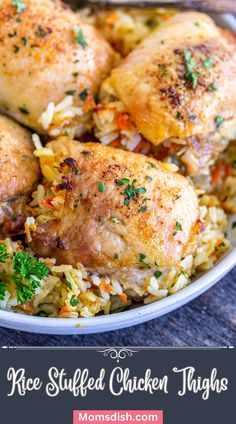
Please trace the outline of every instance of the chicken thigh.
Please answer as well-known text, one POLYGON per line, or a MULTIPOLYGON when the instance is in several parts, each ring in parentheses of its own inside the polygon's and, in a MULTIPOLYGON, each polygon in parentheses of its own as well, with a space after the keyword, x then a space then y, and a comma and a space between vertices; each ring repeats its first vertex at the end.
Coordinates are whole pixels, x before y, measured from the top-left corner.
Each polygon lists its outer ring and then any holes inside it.
POLYGON ((161 163, 147 157, 94 143, 81 143, 62 139, 48 143, 44 156, 39 150, 42 171, 46 177, 46 183, 50 185, 50 192, 47 198, 42 200, 44 211, 36 220, 36 225, 28 235, 31 246, 37 255, 55 257, 59 263, 75 264, 80 261, 88 270, 95 270, 101 273, 109 273, 151 269, 158 267, 178 265, 183 257, 193 252, 198 231, 198 199, 193 187, 184 177, 175 172, 175 166, 161 163), (51 162, 51 173, 47 166, 51 162), (48 208, 45 213, 45 204, 48 208))
POLYGON ((31 135, 28 131, 21 127, 10 119, 0 115, 0 233, 1 237, 8 235, 13 234, 22 229, 26 215, 25 206, 26 201, 38 182, 40 175, 40 171, 38 161, 33 154, 34 147, 31 139, 31 135))
POLYGON ((79 133, 84 132, 89 125, 89 112, 94 106, 93 96, 95 95, 102 80, 109 72, 114 58, 114 54, 110 46, 94 28, 82 22, 78 14, 74 13, 69 7, 58 0, 53 1, 47 0, 26 0, 15 4, 10 0, 1 0, 0 5, 0 106, 2 110, 13 117, 21 123, 32 128, 40 133, 59 134, 68 127, 72 127, 79 133))
MULTIPOLYGON (((179 146, 184 151, 183 160, 187 166, 188 174, 195 175, 204 170, 212 163, 226 145, 226 141, 235 137, 236 133, 236 42, 234 36, 228 32, 218 28, 210 17, 196 12, 185 12, 177 14, 161 25, 125 58, 117 67, 112 70, 111 75, 104 85, 105 91, 108 86, 117 99, 121 100, 132 121, 138 130, 145 138, 156 146, 164 142, 167 148, 172 144, 179 146)), ((113 125, 113 132, 117 128, 113 125)))

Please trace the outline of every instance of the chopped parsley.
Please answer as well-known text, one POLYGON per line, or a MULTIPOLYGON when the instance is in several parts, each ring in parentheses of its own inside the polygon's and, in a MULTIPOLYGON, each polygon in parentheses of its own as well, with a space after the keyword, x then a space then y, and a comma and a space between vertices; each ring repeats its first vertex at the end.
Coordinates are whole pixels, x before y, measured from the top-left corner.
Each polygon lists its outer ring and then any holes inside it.
POLYGON ((23 36, 21 39, 23 45, 26 46, 27 44, 27 38, 23 36))
POLYGON ((184 53, 185 64, 187 69, 187 71, 185 74, 185 76, 187 80, 191 85, 192 87, 192 89, 195 89, 197 87, 199 78, 200 77, 199 73, 195 72, 194 71, 195 63, 193 59, 192 58, 191 51, 187 50, 185 50, 184 53))
POLYGON ((79 28, 76 34, 76 42, 82 46, 84 50, 88 45, 85 39, 81 28, 79 28))
POLYGON ((122 186, 126 184, 126 186, 125 191, 121 194, 125 195, 124 204, 125 206, 129 206, 131 199, 138 199, 140 193, 141 194, 146 193, 146 188, 142 187, 135 187, 135 183, 138 181, 135 179, 133 179, 131 183, 130 180, 131 179, 124 178, 120 180, 115 181, 117 186, 122 186))
POLYGON ((236 222, 235 220, 232 224, 232 229, 235 229, 236 227, 236 222))
POLYGON ((214 82, 208 86, 207 91, 211 91, 210 92, 218 90, 218 87, 214 82))
POLYGON ((207 70, 209 70, 213 63, 214 63, 214 59, 213 57, 210 57, 206 58, 203 62, 204 68, 207 70))
POLYGON ((64 93, 69 96, 73 96, 76 92, 76 90, 68 90, 64 93))
POLYGON ((181 118, 181 114, 178 110, 176 114, 176 119, 180 119, 181 118))
POLYGON ((17 13, 20 14, 25 10, 26 6, 24 2, 20 0, 12 0, 12 4, 16 7, 17 13))
POLYGON ((139 256, 139 262, 141 263, 140 265, 140 269, 149 269, 151 268, 150 264, 149 264, 145 261, 146 257, 146 255, 142 253, 140 253, 139 256))
POLYGON ((79 96, 82 101, 85 101, 87 97, 88 93, 88 91, 89 90, 85 89, 81 92, 80 92, 79 96))
POLYGON ((70 303, 72 307, 73 307, 77 306, 80 301, 75 295, 72 295, 71 300, 70 298, 70 303))
POLYGON ((19 46, 15 45, 14 44, 13 49, 14 53, 18 53, 20 49, 19 46))
POLYGON ((98 184, 98 188, 99 192, 105 192, 106 190, 106 186, 103 182, 99 181, 98 184))
POLYGON ((177 231, 182 231, 182 226, 180 222, 176 221, 176 222, 175 226, 177 231))
POLYGON ((40 262, 35 258, 31 257, 27 252, 20 251, 13 255, 13 264, 14 274, 7 276, 15 282, 17 295, 17 301, 20 303, 24 303, 31 300, 34 294, 36 289, 40 286, 41 280, 49 274, 49 270, 46 264, 40 262))
POLYGON ((80 74, 78 72, 74 72, 73 71, 72 76, 76 77, 80 74))
POLYGON ((111 221, 116 224, 120 223, 120 219, 116 217, 111 217, 111 221))
POLYGON ((223 125, 224 119, 222 116, 219 115, 215 117, 215 121, 216 125, 218 128, 221 127, 222 123, 223 125))
POLYGON ((154 275, 157 279, 160 278, 163 273, 162 272, 158 270, 158 271, 155 272, 154 275))
POLYGON ((114 260, 119 259, 119 257, 117 253, 115 255, 114 253, 113 259, 116 259, 114 260))
POLYGON ((29 113, 28 108, 27 110, 26 106, 21 106, 23 107, 19 107, 19 111, 23 114, 28 115, 29 113))
POLYGON ((148 206, 143 206, 140 208, 140 212, 146 212, 148 208, 146 207, 148 206))
POLYGON ((4 301, 7 288, 6 283, 5 283, 2 281, 0 281, 0 301, 4 301))
POLYGON ((72 290, 72 284, 67 280, 66 279, 66 284, 69 289, 72 290))
POLYGON ((151 162, 148 162, 151 168, 157 169, 157 166, 151 162))
MULTIPOLYGON (((21 304, 31 300, 36 290, 40 285, 42 279, 48 275, 49 271, 48 267, 43 263, 39 262, 36 258, 31 257, 27 252, 20 251, 13 254, 11 258, 12 260, 12 265, 14 272, 9 274, 1 271, 1 277, 10 280, 15 284, 17 297, 17 302, 21 304)), ((0 249, 0 259, 3 264, 10 256, 6 253, 6 246, 1 244, 0 249)))
POLYGON ((146 176, 146 180, 149 181, 153 180, 152 179, 152 177, 150 176, 146 176))
POLYGON ((47 34, 47 32, 43 29, 41 25, 39 25, 37 31, 35 33, 36 35, 42 37, 42 38, 46 36, 47 34))
POLYGON ((9 257, 9 255, 6 250, 6 246, 5 244, 1 244, 0 247, 0 263, 5 263, 5 262, 9 257))
POLYGON ((120 179, 122 180, 117 180, 116 183, 117 186, 121 186, 125 184, 128 184, 130 181, 130 179, 124 178, 120 179))
POLYGON ((15 31, 11 33, 8 33, 8 37, 10 38, 14 38, 17 34, 17 32, 15 31))
POLYGON ((151 29, 155 29, 156 28, 158 24, 156 20, 152 18, 150 18, 146 20, 145 23, 146 26, 151 29))

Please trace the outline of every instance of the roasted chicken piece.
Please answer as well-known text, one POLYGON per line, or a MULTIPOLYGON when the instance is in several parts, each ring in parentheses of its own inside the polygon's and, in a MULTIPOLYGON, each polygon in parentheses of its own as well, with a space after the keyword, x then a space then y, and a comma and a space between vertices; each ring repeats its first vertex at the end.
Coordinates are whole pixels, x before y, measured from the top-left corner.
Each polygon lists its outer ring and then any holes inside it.
POLYGON ((195 175, 206 166, 203 157, 207 150, 208 164, 212 163, 212 158, 216 157, 225 146, 226 140, 231 139, 236 135, 236 42, 233 35, 217 27, 211 18, 203 14, 195 12, 184 12, 177 14, 161 25, 124 59, 117 67, 113 69, 107 82, 114 92, 117 98, 121 100, 139 132, 155 145, 165 142, 179 144, 187 149, 192 150, 183 158, 191 175, 195 175))
POLYGON ((49 143, 46 152, 52 162, 52 151, 55 158, 50 175, 48 167, 48 160, 39 152, 43 174, 52 176, 54 171, 59 176, 50 182, 51 193, 48 198, 43 200, 43 206, 48 205, 48 222, 44 210, 43 217, 37 216, 36 225, 28 235, 32 249, 39 255, 45 257, 55 257, 59 263, 76 265, 79 261, 89 270, 104 273, 119 273, 119 278, 145 270, 153 271, 158 267, 178 266, 182 258, 194 251, 198 227, 198 199, 192 186, 184 177, 174 172, 175 166, 162 163, 144 156, 109 147, 96 143, 81 143, 63 138, 49 143))
POLYGON ((33 191, 40 177, 40 171, 38 161, 33 154, 34 147, 31 138, 31 134, 25 129, 21 127, 10 119, 0 115, 0 235, 1 237, 15 233, 22 229, 26 216, 25 205, 31 192, 33 191))
POLYGON ((41 133, 59 134, 66 127, 76 127, 79 134, 87 129, 88 112, 94 107, 94 97, 103 78, 109 73, 114 57, 114 53, 109 45, 93 27, 82 22, 78 14, 74 13, 69 7, 58 0, 25 0, 15 4, 10 0, 2 0, 0 4, 0 106, 2 110, 13 117, 21 123, 41 133), (67 97, 65 102, 61 103, 67 97))

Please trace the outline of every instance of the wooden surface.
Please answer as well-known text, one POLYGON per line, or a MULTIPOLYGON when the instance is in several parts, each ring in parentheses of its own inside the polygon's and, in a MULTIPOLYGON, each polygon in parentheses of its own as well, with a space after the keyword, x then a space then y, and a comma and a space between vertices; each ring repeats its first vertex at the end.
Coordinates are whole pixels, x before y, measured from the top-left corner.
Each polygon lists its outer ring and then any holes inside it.
POLYGON ((223 346, 236 345, 236 268, 220 282, 202 296, 181 308, 167 315, 152 321, 151 322, 127 329, 95 335, 81 336, 47 336, 20 332, 0 328, 0 345, 16 345, 47 346, 59 345, 70 346, 167 346, 223 346))

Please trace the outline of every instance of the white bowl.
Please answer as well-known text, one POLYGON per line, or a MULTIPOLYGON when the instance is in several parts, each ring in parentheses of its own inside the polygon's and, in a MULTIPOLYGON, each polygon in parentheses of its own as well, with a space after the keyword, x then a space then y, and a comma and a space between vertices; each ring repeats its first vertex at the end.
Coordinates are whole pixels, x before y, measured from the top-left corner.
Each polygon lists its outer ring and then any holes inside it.
MULTIPOLYGON (((13 329, 37 333, 69 335, 70 334, 86 334, 97 333, 124 328, 151 320, 172 311, 189 302, 204 292, 215 284, 236 265, 236 230, 233 235, 229 234, 233 247, 214 267, 214 268, 198 278, 190 285, 175 294, 151 304, 139 306, 124 312, 110 315, 106 315, 89 318, 70 319, 33 317, 0 310, 0 326, 13 329)), ((236 32, 236 19, 231 15, 226 14, 218 16, 213 16, 217 23, 236 32)))

